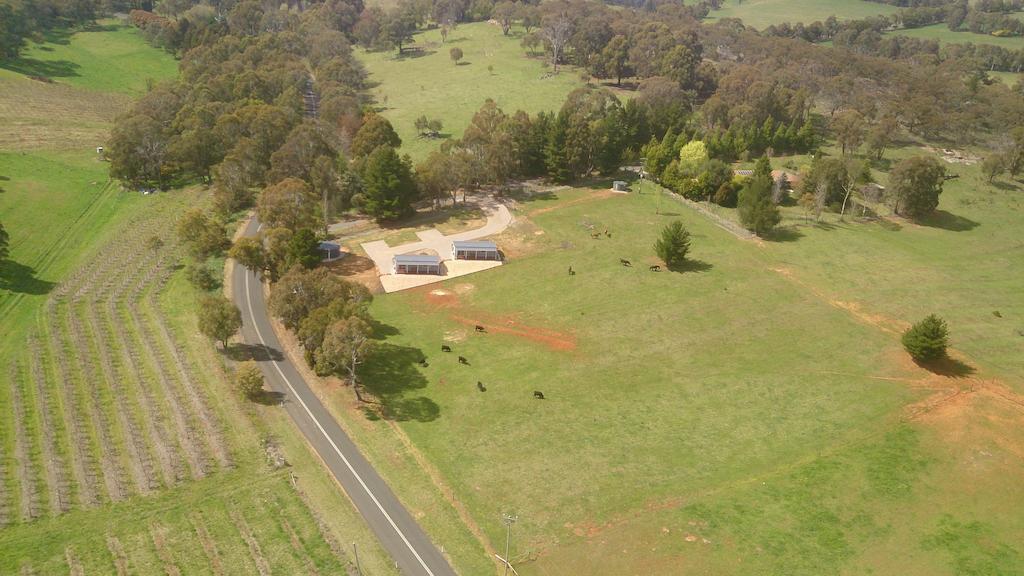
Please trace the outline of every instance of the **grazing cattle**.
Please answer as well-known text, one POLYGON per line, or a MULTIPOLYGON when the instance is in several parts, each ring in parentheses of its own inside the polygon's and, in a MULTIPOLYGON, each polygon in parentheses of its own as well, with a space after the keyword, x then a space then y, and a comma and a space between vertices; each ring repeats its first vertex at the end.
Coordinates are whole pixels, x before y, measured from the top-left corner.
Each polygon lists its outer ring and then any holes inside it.
POLYGON ((451 352, 452 350, 450 346, 446 345, 442 345, 441 347, 441 351, 444 352, 451 352))
POLYGON ((475 331, 479 333, 483 333, 487 331, 486 330, 484 326, 480 325, 476 325, 475 327, 475 331))
POLYGON ((568 269, 568 273, 570 276, 574 276, 576 274, 571 265, 568 269))
POLYGON ((481 383, 483 382, 478 381, 477 383, 477 387, 480 392, 484 392, 486 391, 486 387, 481 383))
POLYGON ((609 238, 611 238, 611 236, 610 232, 606 229, 604 232, 604 235, 609 238))
POLYGON ((596 233, 591 233, 592 240, 593 239, 599 239, 600 237, 600 233, 594 232, 596 233))
POLYGON ((661 270, 661 266, 659 265, 653 265, 649 267, 650 271, 655 272, 660 272, 661 270))
POLYGON ((620 258, 620 262, 623 266, 627 267, 631 267, 631 263, 629 260, 620 258))
POLYGON ((467 365, 469 364, 468 360, 464 357, 463 356, 459 356, 458 358, 458 362, 461 364, 467 365))
POLYGON ((426 358, 424 357, 419 360, 419 364, 424 367, 428 367, 429 365, 426 358))
POLYGON ((534 391, 532 396, 536 399, 541 399, 541 400, 545 399, 545 398, 544 394, 540 391, 534 391))

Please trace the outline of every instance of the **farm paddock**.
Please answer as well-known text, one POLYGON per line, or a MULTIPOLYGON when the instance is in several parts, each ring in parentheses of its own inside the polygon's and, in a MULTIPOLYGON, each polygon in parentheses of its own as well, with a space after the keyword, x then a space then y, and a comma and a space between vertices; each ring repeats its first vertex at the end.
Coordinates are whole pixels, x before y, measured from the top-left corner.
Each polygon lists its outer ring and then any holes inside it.
MULTIPOLYGON (((1007 572, 1021 569, 1023 525, 1006 511, 1007 500, 1020 504, 1024 494, 1010 479, 1024 472, 1021 459, 1020 365, 1008 362, 1013 332, 980 341, 977 322, 994 325, 990 301, 1021 319, 1022 305, 1004 282, 937 283, 936 259, 979 274, 993 264, 972 257, 980 242, 1016 251, 1006 207, 1017 201, 1012 194, 983 192, 992 203, 971 203, 980 186, 973 171, 947 189, 941 208, 992 226, 986 235, 910 225, 897 231, 876 223, 794 224, 794 240, 759 243, 737 239, 681 206, 667 204, 679 213, 657 216, 655 195, 612 196, 585 189, 568 190, 519 205, 517 224, 496 240, 530 254, 487 273, 375 299, 372 314, 387 328, 380 355, 364 366, 363 383, 395 408, 380 426, 396 426, 420 456, 437 469, 437 478, 478 530, 481 548, 503 543, 502 511, 516 512, 512 552, 520 574, 676 572, 815 574, 872 570, 878 573, 947 573, 957 562, 993 562, 1007 572), (937 305, 960 329, 956 352, 971 372, 955 377, 927 372, 905 359, 897 338, 906 321, 937 305), (681 218, 693 235, 692 263, 684 273, 650 273, 653 241, 663 224, 681 218), (987 539, 1000 553, 955 545, 987 539), (976 488, 969 497, 959 490, 966 475, 976 488), (614 234, 594 240, 588 230, 607 228, 614 234), (882 258, 885 283, 871 272, 882 258), (442 341, 452 348, 451 356, 435 352, 442 341), (396 373, 408 383, 398 388, 389 383, 396 373), (914 282, 923 272, 932 282, 914 282), (414 365, 426 355, 429 367, 414 365), (543 403, 530 395, 542 389, 543 403)), ((1009 274, 1021 281, 1019 265, 1009 274)))

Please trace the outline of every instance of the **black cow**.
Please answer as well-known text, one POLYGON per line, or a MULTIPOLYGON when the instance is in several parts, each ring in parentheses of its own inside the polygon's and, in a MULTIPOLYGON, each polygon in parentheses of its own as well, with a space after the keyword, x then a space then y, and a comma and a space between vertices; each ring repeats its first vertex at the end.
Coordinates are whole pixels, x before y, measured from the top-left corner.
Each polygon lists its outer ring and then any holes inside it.
POLYGON ((469 365, 469 364, 468 360, 464 357, 463 356, 459 356, 458 359, 458 361, 460 364, 469 365))
POLYGON ((659 265, 653 265, 649 267, 650 271, 655 272, 660 272, 661 270, 661 266, 659 265))
POLYGON ((620 262, 623 266, 627 267, 631 267, 631 263, 629 260, 620 258, 620 262))
POLYGON ((481 383, 483 382, 478 381, 477 383, 477 387, 480 392, 484 392, 486 391, 486 387, 481 383))
POLYGON ((576 274, 571 265, 568 269, 568 273, 570 276, 574 276, 576 274))
POLYGON ((429 365, 426 357, 424 357, 419 360, 419 364, 424 367, 428 367, 429 365))
POLYGON ((441 351, 444 352, 450 352, 452 351, 450 346, 446 345, 443 344, 441 347, 441 351))
POLYGON ((476 325, 475 327, 475 331, 479 333, 483 333, 487 331, 486 330, 484 326, 480 325, 476 325))
POLYGON ((541 399, 541 400, 545 399, 545 398, 544 394, 540 391, 536 391, 536 389, 533 393, 533 397, 536 399, 541 399))

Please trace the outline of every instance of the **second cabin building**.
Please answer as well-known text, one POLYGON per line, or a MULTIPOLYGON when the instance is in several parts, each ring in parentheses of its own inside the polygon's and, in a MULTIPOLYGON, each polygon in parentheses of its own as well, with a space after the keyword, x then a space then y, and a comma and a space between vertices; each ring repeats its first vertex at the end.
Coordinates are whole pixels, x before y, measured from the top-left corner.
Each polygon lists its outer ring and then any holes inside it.
POLYGON ((452 259, 457 260, 501 260, 501 255, 495 243, 490 241, 452 241, 452 259))

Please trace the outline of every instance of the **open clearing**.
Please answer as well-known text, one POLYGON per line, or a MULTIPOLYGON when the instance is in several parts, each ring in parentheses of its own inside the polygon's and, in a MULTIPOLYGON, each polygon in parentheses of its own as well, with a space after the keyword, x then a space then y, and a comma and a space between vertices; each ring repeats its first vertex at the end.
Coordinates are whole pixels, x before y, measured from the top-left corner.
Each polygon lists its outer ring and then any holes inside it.
MULTIPOLYGON (((362 380, 382 398, 385 420, 373 422, 353 410, 347 389, 329 391, 337 410, 365 432, 375 464, 389 460, 382 432, 392 425, 436 472, 432 480, 479 538, 463 542, 467 557, 503 543, 502 511, 519 513, 512 544, 521 574, 720 573, 956 573, 963 566, 980 566, 992 574, 1024 571, 1024 520, 1010 512, 1024 503, 1024 491, 1014 479, 1024 472, 1024 367, 1022 361, 1024 246, 1019 243, 1020 191, 981 185, 975 167, 956 167, 962 178, 948 183, 937 218, 929 225, 835 222, 789 228, 774 241, 740 241, 681 205, 664 200, 666 215, 656 216, 654 194, 609 197, 589 188, 561 191, 520 202, 516 225, 497 241, 524 254, 497 270, 375 300, 372 310, 385 335, 382 354, 365 365, 362 380), (897 337, 908 322, 934 311, 950 320, 958 359, 943 377, 907 362, 897 337), (648 272, 659 227, 676 217, 693 232, 693 264, 686 273, 648 272), (610 230, 613 237, 591 240, 588 226, 610 230), (473 333, 472 324, 485 324, 488 334, 473 333), (440 353, 441 343, 452 343, 453 355, 440 353), (423 354, 430 360, 427 369, 415 364, 423 354), (466 356, 470 366, 455 363, 455 354, 466 356), (633 268, 619 266, 618 258, 632 259, 633 268)), ((423 482, 401 465, 384 462, 382 469, 412 488, 419 499, 423 482)))
POLYGON ((882 14, 897 12, 897 7, 861 0, 725 0, 722 4, 722 8, 711 12, 709 17, 713 19, 730 18, 740 18, 747 25, 762 29, 772 24, 823 21, 834 14, 839 20, 857 19, 882 14))
POLYGON ((11 254, 0 272, 0 401, 7 416, 0 424, 0 573, 166 574, 343 573, 351 568, 349 540, 357 542, 364 568, 378 575, 395 573, 377 543, 279 408, 243 403, 233 394, 223 360, 196 331, 195 291, 185 279, 172 227, 180 212, 204 202, 204 191, 193 188, 147 197, 124 191, 107 179, 107 165, 94 157, 113 116, 128 106, 130 96, 102 91, 116 88, 130 95, 144 89, 145 74, 175 73, 172 58, 148 46, 130 29, 114 27, 61 38, 27 52, 36 75, 43 59, 76 59, 76 76, 52 75, 69 85, 32 80, 13 70, 0 70, 0 218, 12 237, 11 254), (268 445, 304 473, 268 466, 268 445), (152 235, 164 239, 161 251, 146 250, 143 242, 152 235))
POLYGON ((960 43, 989 44, 1012 50, 1024 49, 1024 37, 999 37, 987 34, 980 34, 967 31, 951 31, 946 24, 942 23, 913 29, 902 29, 894 33, 903 36, 925 39, 937 40, 944 43, 960 43))
POLYGON ((558 110, 569 92, 582 84, 577 72, 565 66, 558 75, 545 77, 548 70, 538 58, 528 58, 520 44, 521 29, 516 26, 508 37, 502 35, 500 27, 486 23, 459 24, 449 35, 448 42, 442 43, 438 28, 415 35, 416 41, 400 59, 394 51, 357 52, 370 73, 372 91, 383 114, 393 125, 403 142, 401 150, 419 161, 440 144, 441 139, 419 139, 413 122, 422 115, 443 120, 443 135, 458 138, 487 98, 493 99, 509 115, 519 109, 532 113, 558 110), (458 66, 449 57, 449 49, 459 47, 465 55, 458 66))

